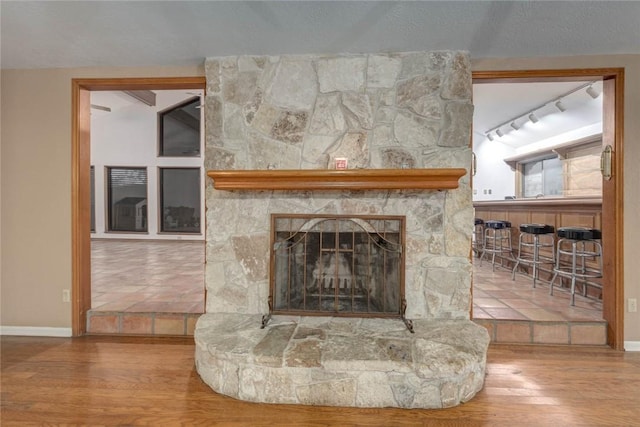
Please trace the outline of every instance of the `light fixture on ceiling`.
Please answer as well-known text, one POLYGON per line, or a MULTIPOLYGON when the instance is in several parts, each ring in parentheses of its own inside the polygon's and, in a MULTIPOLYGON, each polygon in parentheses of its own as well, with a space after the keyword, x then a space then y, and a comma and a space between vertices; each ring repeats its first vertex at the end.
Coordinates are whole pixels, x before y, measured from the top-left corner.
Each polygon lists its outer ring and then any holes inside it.
POLYGON ((491 132, 487 132, 489 133, 486 133, 486 137, 490 140, 488 141, 493 141, 494 139, 493 134, 492 136, 491 132))
POLYGON ((492 128, 488 129, 485 133, 490 140, 489 135, 494 131, 498 137, 504 136, 504 132, 500 129, 504 126, 508 124, 515 130, 519 130, 522 125, 518 124, 518 120, 526 118, 533 123, 536 123, 540 120, 535 112, 553 104, 560 112, 564 112, 568 109, 562 101, 564 98, 583 89, 594 99, 600 95, 600 92, 591 86, 596 83, 596 81, 592 81, 583 84, 548 101, 542 104, 538 105, 524 113, 511 118, 503 122, 492 128))
POLYGON ((599 92, 590 85, 586 89, 586 93, 594 99, 596 99, 600 94, 600 92, 599 92))

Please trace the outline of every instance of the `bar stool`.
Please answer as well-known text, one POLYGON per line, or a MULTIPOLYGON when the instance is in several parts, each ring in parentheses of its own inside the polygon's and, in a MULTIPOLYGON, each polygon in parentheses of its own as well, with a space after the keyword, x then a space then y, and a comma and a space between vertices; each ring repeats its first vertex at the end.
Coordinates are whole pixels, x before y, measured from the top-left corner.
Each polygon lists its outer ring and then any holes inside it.
POLYGON ((473 234, 472 249, 475 253, 478 258, 481 254, 484 246, 483 242, 484 238, 484 220, 480 218, 474 218, 474 229, 473 234))
POLYGON ((555 265, 555 246, 554 233, 555 229, 553 226, 544 224, 522 224, 519 226, 520 234, 518 241, 518 254, 515 265, 512 272, 512 280, 515 280, 516 270, 520 264, 532 265, 533 286, 535 289, 539 274, 539 265, 546 264, 555 265), (540 255, 540 249, 550 248, 551 252, 551 256, 540 255))
POLYGON ((601 230, 579 227, 563 227, 557 229, 557 235, 559 239, 557 243, 556 260, 553 277, 550 284, 550 294, 553 295, 553 286, 557 276, 566 277, 571 279, 571 305, 575 306, 575 287, 577 279, 583 281, 583 292, 586 297, 587 283, 587 279, 592 278, 602 278, 602 259, 601 230), (571 261, 570 265, 560 263, 562 255, 570 257, 571 261), (586 260, 593 260, 597 261, 596 267, 586 265, 586 260))
POLYGON ((503 254, 507 254, 510 260, 512 259, 511 230, 511 224, 509 221, 493 220, 487 220, 484 225, 484 229, 483 249, 480 258, 480 265, 482 264, 482 260, 487 253, 492 255, 492 271, 495 271, 495 258, 497 254, 501 257, 500 266, 504 267, 503 263, 504 259, 503 254))

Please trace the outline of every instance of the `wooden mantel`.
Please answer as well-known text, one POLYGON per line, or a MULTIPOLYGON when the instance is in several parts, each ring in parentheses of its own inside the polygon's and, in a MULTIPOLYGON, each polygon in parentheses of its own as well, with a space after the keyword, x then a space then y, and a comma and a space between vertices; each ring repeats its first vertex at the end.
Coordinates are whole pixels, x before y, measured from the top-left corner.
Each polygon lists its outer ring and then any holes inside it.
POLYGON ((207 174, 214 182, 214 188, 218 190, 371 190, 416 189, 444 190, 457 188, 459 179, 467 172, 465 168, 437 168, 435 169, 367 169, 333 170, 314 169, 306 170, 210 170, 207 174))

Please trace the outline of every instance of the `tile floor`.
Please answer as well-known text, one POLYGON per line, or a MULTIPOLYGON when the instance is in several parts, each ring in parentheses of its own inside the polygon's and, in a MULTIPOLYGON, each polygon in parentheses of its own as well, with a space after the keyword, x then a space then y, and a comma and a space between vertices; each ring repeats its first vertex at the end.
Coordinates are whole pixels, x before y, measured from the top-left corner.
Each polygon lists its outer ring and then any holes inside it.
POLYGON ((473 274, 474 289, 473 294, 473 319, 531 320, 536 321, 602 321, 602 301, 591 298, 587 298, 576 293, 575 307, 570 305, 570 294, 567 290, 554 287, 554 296, 549 295, 549 284, 538 281, 534 289, 531 278, 522 274, 517 274, 515 280, 512 280, 511 271, 501 268, 497 268, 492 272, 491 263, 486 261, 481 264, 474 259, 473 274))
MULTIPOLYGON (((204 242, 180 241, 150 241, 94 240, 92 244, 92 308, 88 316, 88 331, 92 333, 163 335, 192 335, 198 315, 204 311, 204 242)), ((512 281, 510 271, 498 268, 493 272, 489 262, 480 263, 474 258, 474 296, 473 317, 476 322, 486 327, 494 341, 566 344, 602 344, 606 337, 606 324, 602 319, 602 305, 600 301, 577 295, 575 307, 569 305, 569 292, 559 288, 550 297, 548 283, 539 283, 534 289, 530 278, 519 274, 512 281)))
POLYGON ((193 335, 196 320, 204 310, 204 241, 149 241, 93 240, 91 244, 92 252, 92 308, 87 315, 87 329, 89 333, 144 335, 193 335))
POLYGON ((91 242, 92 254, 92 311, 145 312, 202 313, 204 309, 204 242, 184 241, 143 241, 95 240, 91 242))
POLYGON ((565 289, 554 288, 554 296, 549 295, 549 284, 538 282, 534 289, 531 277, 518 273, 512 281, 511 270, 499 268, 492 272, 491 262, 480 263, 474 258, 473 272, 474 276, 473 318, 475 322, 487 328, 492 342, 555 345, 607 345, 607 325, 602 316, 602 301, 576 294, 575 306, 570 306, 570 293, 565 289))

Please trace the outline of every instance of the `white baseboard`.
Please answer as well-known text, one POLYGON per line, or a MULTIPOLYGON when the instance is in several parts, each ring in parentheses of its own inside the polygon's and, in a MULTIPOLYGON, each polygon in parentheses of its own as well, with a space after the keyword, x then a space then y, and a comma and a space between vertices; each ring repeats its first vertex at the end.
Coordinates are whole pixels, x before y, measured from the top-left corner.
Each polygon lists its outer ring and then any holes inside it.
POLYGON ((625 351, 640 351, 640 341, 625 341, 624 343, 624 347, 625 351))
POLYGON ((30 327, 8 326, 0 326, 0 335, 25 336, 35 336, 58 337, 72 337, 72 328, 40 327, 30 327))

